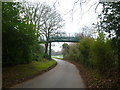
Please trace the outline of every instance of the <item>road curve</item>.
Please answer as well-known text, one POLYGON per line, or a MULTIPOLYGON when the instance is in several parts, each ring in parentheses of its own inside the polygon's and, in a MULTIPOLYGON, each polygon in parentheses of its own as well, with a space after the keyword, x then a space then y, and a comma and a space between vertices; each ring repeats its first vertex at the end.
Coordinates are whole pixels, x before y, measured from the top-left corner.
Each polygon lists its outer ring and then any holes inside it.
POLYGON ((24 82, 20 84, 16 85, 13 87, 11 88, 85 88, 85 86, 81 77, 79 74, 79 72, 75 65, 72 64, 68 62, 62 60, 56 59, 55 59, 57 62, 58 63, 56 67, 45 73, 30 80, 24 82))

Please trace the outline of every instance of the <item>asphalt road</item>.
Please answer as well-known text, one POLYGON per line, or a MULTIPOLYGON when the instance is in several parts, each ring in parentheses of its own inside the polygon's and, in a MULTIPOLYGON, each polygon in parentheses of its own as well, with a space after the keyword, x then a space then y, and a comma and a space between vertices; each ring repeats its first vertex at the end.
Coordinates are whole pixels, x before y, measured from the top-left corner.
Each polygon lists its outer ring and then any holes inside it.
POLYGON ((68 62, 62 60, 56 59, 55 59, 57 62, 58 63, 56 67, 45 73, 32 79, 17 85, 11 88, 85 88, 85 86, 81 77, 78 70, 75 65, 72 64, 68 62))

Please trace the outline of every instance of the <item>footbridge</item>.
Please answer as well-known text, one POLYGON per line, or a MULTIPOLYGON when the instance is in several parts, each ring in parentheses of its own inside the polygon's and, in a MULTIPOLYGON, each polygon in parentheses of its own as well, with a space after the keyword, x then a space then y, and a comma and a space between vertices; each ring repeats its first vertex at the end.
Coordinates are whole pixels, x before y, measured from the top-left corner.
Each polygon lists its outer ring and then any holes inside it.
POLYGON ((80 38, 76 36, 75 37, 71 36, 72 37, 68 36, 64 36, 58 37, 60 36, 56 36, 54 37, 50 37, 49 40, 50 44, 52 42, 79 42, 80 40, 80 38))
POLYGON ((44 40, 41 42, 45 43, 49 43, 49 59, 51 59, 51 43, 54 42, 71 42, 76 43, 80 41, 80 37, 76 35, 72 36, 74 35, 70 36, 71 35, 67 36, 67 35, 62 36, 56 35, 57 36, 52 36, 47 40, 49 41, 44 41, 44 40))

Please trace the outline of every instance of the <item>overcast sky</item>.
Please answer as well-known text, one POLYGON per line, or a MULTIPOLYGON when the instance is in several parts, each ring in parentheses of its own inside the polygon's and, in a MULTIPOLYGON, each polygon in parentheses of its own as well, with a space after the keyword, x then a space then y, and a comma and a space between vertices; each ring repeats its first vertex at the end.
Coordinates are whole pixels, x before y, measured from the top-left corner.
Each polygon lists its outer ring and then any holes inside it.
MULTIPOLYGON (((76 4, 74 8, 74 12, 73 10, 72 15, 69 11, 73 9, 74 2, 78 1, 76 0, 58 0, 59 2, 56 8, 61 14, 62 15, 64 20, 65 20, 66 24, 63 30, 67 32, 68 33, 77 33, 81 32, 81 28, 86 27, 84 26, 88 26, 91 27, 92 23, 96 23, 97 19, 98 13, 95 13, 95 7, 96 7, 97 3, 95 2, 99 2, 99 0, 88 0, 89 2, 88 1, 86 5, 86 3, 84 4, 83 5, 81 10, 79 3, 76 4), (92 7, 91 7, 93 4, 94 6, 92 7), (96 3, 96 5, 94 5, 94 4, 96 3), (89 9, 90 7, 90 11, 89 9)), ((54 49, 56 51, 61 50, 61 47, 63 43, 55 43, 55 46, 51 48, 54 49)), ((101 10, 101 6, 98 7, 96 12, 99 12, 100 14, 101 10)), ((52 0, 54 2, 56 0, 52 0)), ((50 1, 52 1, 50 0, 48 0, 50 1)))
MULTIPOLYGON (((82 4, 82 10, 79 3, 79 2, 75 4, 75 7, 74 4, 75 2, 79 0, 57 0, 57 2, 55 5, 56 5, 56 8, 62 16, 65 21, 65 25, 63 29, 60 30, 67 32, 68 33, 77 33, 81 32, 81 28, 85 27, 86 26, 91 27, 92 23, 96 23, 97 19, 98 12, 100 13, 101 11, 101 7, 100 5, 98 6, 96 11, 97 13, 95 13, 95 8, 97 4, 100 1, 98 0, 86 0, 87 1, 86 3, 82 4), (74 8, 73 12, 69 12, 73 9, 73 5, 74 7, 74 8)), ((53 5, 53 4, 56 0, 28 0, 26 1, 35 2, 39 1, 41 2, 45 2, 51 5, 53 5)), ((61 50, 61 45, 64 43, 54 43, 51 45, 55 44, 54 48, 52 45, 52 49, 54 49, 56 51, 61 50)), ((84 0, 82 0, 82 1, 86 1, 84 0)))

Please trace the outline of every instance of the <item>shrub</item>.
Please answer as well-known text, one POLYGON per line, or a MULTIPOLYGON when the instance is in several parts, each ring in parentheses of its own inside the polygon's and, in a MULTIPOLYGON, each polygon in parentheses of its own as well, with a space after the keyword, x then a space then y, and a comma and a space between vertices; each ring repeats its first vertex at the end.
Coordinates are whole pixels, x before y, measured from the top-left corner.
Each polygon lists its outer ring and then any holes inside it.
POLYGON ((100 35, 97 39, 93 44, 91 48, 91 54, 90 52, 91 57, 90 55, 91 59, 90 57, 90 64, 100 72, 102 73, 107 71, 111 69, 109 68, 112 68, 114 63, 114 55, 113 50, 109 41, 110 40, 105 40, 103 35, 100 35))
POLYGON ((90 58, 91 46, 93 44, 94 40, 93 39, 89 37, 86 37, 82 39, 79 44, 79 50, 81 55, 79 56, 82 56, 81 61, 84 65, 89 66, 90 66, 90 61, 89 60, 90 58))
POLYGON ((70 60, 73 60, 79 62, 79 57, 80 59, 79 55, 78 44, 72 44, 68 46, 70 47, 68 52, 69 52, 67 55, 70 60))

